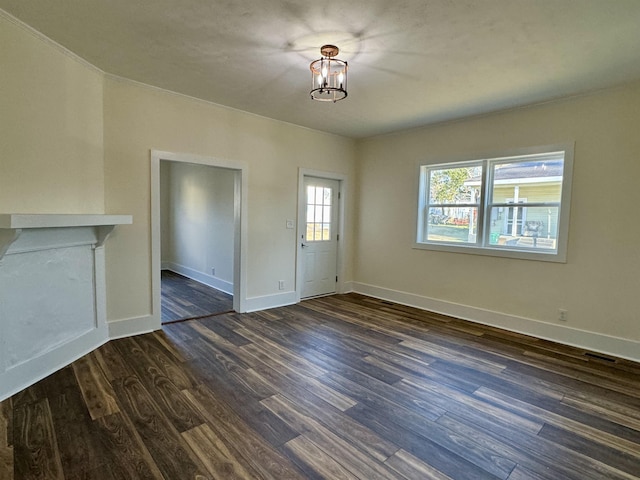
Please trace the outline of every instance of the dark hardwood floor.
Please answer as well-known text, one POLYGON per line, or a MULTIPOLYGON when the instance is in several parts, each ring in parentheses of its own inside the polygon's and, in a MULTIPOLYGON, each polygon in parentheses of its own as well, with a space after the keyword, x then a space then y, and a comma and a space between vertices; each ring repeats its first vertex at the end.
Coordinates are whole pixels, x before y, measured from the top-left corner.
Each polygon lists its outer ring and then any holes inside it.
POLYGON ((249 314, 232 314, 167 325, 160 332, 112 341, 0 405, 0 476, 3 480, 42 479, 365 479, 444 479, 575 480, 640 478, 640 364, 588 355, 585 351, 352 294, 308 300, 298 305, 249 314))
POLYGON ((233 311, 233 297, 230 295, 186 277, 168 270, 161 270, 161 319, 162 323, 223 313, 233 311))

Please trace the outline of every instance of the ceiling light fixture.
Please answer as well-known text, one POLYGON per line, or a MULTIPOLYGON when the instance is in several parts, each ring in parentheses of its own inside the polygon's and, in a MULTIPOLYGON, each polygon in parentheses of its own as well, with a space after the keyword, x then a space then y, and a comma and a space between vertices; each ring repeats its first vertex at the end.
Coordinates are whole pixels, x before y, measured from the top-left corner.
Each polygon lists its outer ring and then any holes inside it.
POLYGON ((330 101, 334 103, 347 97, 347 75, 348 65, 346 61, 335 58, 339 52, 338 46, 330 45, 323 45, 320 50, 323 57, 310 63, 310 68, 312 75, 312 88, 310 95, 312 99, 320 101, 330 101))

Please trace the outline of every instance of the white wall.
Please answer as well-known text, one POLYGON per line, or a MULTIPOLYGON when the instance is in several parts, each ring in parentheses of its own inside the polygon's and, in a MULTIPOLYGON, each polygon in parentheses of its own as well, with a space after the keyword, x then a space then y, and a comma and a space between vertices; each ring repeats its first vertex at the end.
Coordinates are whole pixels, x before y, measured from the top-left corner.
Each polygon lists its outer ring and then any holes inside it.
POLYGON ((80 61, 71 54, 53 46, 27 27, 17 22, 0 10, 0 149, 0 213, 104 213, 102 72, 80 61))
POLYGON ((640 289, 640 226, 636 211, 640 196, 637 181, 640 176, 640 83, 583 97, 364 140, 359 145, 358 181, 359 187, 355 266, 356 288, 361 291, 537 335, 640 359, 640 331, 635 297, 640 289), (573 187, 567 264, 559 264, 412 249, 415 234, 418 163, 436 163, 448 159, 529 146, 556 144, 575 140, 573 187), (569 322, 558 324, 558 308, 568 309, 569 322))
MULTIPOLYGON (((297 189, 299 168, 336 172, 353 178, 355 162, 355 141, 264 118, 107 76, 105 80, 105 178, 107 211, 124 211, 134 215, 134 224, 126 229, 120 229, 110 239, 107 249, 108 318, 141 323, 151 314, 150 211, 150 150, 192 154, 241 162, 247 166, 247 296, 249 300, 275 297, 283 293, 278 290, 278 280, 285 280, 285 294, 294 290, 296 265, 296 245, 295 230, 286 229, 286 219, 297 219, 297 189)), ((352 280, 353 203, 347 200, 345 242, 346 280, 352 280)))
POLYGON ((228 169, 199 165, 161 161, 161 206, 167 211, 162 211, 162 263, 170 269, 206 283, 229 293, 233 290, 234 217, 234 172, 228 169), (211 273, 215 267, 215 276, 211 273))

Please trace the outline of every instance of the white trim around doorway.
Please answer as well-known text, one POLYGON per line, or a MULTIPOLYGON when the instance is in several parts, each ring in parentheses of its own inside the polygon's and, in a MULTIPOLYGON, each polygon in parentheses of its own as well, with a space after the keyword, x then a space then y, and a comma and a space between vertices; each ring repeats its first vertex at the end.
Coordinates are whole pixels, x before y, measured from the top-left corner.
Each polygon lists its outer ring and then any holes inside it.
POLYGON ((234 258, 233 307, 236 312, 246 312, 246 293, 247 271, 246 267, 247 231, 247 215, 246 208, 247 204, 248 166, 243 162, 198 155, 151 150, 151 253, 152 287, 152 323, 156 328, 160 328, 161 322, 161 260, 160 201, 160 164, 162 160, 167 161, 188 163, 228 169, 235 171, 234 206, 234 258))

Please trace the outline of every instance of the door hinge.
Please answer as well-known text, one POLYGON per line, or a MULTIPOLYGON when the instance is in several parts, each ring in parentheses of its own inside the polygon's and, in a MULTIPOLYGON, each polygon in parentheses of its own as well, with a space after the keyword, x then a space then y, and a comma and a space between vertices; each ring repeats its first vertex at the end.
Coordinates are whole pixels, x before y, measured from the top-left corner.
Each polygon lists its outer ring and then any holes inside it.
POLYGON ((338 191, 338 199, 341 199, 341 193, 342 192, 338 191))
POLYGON ((336 276, 336 282, 338 282, 338 276, 336 276))
POLYGON ((338 233, 337 236, 336 240, 339 241, 340 237, 338 233))

